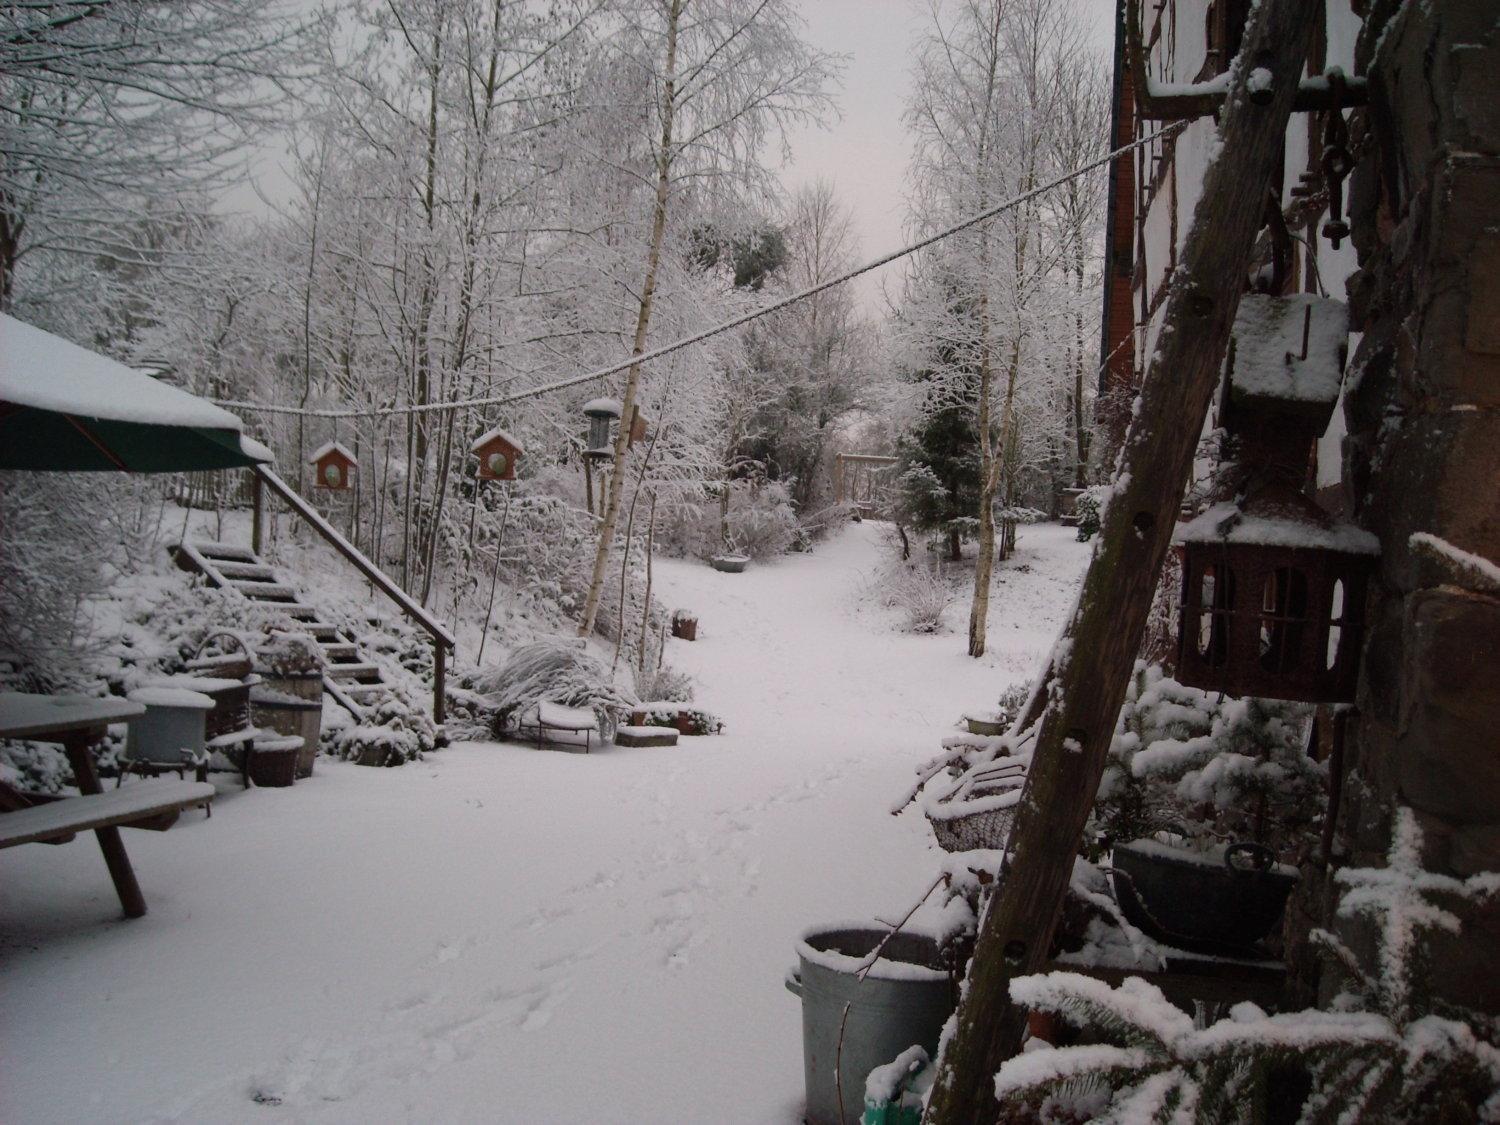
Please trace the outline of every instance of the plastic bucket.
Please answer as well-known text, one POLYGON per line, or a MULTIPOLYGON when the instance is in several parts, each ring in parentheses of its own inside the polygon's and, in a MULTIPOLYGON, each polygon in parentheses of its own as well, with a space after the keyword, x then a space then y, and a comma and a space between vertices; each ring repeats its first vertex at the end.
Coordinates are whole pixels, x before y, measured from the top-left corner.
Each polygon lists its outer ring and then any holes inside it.
POLYGON ((806 1106, 805 1120, 811 1125, 858 1125, 863 1111, 866 1078, 872 1070, 890 1062, 910 1046, 919 1045, 935 1056, 942 1027, 956 1006, 956 992, 948 970, 942 966, 936 940, 920 934, 901 933, 893 936, 862 982, 855 977, 864 960, 888 934, 884 929, 841 926, 809 930, 798 943, 799 966, 787 972, 786 988, 801 998, 806 1106))

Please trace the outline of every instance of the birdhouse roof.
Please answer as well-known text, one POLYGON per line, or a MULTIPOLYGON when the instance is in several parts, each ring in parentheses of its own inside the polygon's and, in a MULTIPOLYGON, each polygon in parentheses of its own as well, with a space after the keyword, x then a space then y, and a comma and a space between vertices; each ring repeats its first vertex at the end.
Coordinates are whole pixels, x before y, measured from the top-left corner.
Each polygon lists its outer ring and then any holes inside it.
POLYGON ((1253 398, 1331 405, 1337 400, 1343 372, 1344 351, 1348 336, 1348 309, 1343 302, 1307 294, 1284 296, 1248 293, 1241 298, 1233 330, 1235 349, 1230 384, 1233 393, 1253 398), (1304 359, 1304 332, 1307 340, 1304 359))
POLYGON ((604 416, 617 418, 621 417, 623 410, 621 403, 615 399, 607 397, 601 397, 588 401, 583 408, 583 413, 587 416, 604 416))
POLYGON ((308 459, 309 464, 317 463, 332 454, 336 454, 352 464, 357 464, 357 459, 349 449, 336 441, 332 441, 321 446, 310 455, 308 459))
POLYGON ((1279 515, 1248 513, 1235 503, 1228 502, 1215 505, 1175 531, 1174 541, 1185 544, 1224 543, 1239 545, 1333 550, 1345 554, 1376 555, 1380 553, 1379 541, 1373 534, 1351 524, 1329 520, 1326 526, 1290 515, 1279 515))
POLYGON ((477 453, 486 445, 497 439, 510 447, 517 454, 524 454, 524 448, 521 442, 512 434, 501 427, 496 426, 483 434, 474 441, 471 446, 471 452, 477 453))

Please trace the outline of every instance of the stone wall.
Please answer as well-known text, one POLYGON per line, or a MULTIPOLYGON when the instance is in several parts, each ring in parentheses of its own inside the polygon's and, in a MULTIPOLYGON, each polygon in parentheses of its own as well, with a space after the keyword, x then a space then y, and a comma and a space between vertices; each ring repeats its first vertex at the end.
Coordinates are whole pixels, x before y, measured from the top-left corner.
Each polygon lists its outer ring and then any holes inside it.
MULTIPOLYGON (((1380 863, 1396 801, 1413 806, 1426 829, 1432 868, 1461 876, 1500 868, 1500 592, 1483 574, 1409 540, 1424 531, 1487 560, 1500 560, 1500 60, 1500 12, 1494 0, 1431 0, 1422 4, 1377 0, 1370 7, 1358 54, 1360 71, 1371 78, 1371 105, 1354 116, 1358 164, 1349 184, 1351 220, 1362 269, 1348 282, 1353 328, 1364 333, 1346 384, 1345 500, 1357 521, 1379 535, 1383 551, 1369 609, 1370 626, 1348 756, 1338 853, 1342 863, 1380 863)), ((1469 918, 1463 936, 1440 943, 1434 966, 1438 992, 1491 1013, 1500 1013, 1500 906, 1469 918)))

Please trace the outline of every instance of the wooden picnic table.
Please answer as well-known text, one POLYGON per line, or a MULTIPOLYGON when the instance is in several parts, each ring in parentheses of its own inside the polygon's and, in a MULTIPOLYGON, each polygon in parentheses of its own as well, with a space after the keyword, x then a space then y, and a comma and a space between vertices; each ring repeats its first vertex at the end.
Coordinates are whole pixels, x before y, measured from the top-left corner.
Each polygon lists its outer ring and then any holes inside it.
MULTIPOLYGON (((0 692, 0 737, 61 743, 72 767, 78 789, 88 797, 103 793, 90 750, 104 738, 108 724, 132 721, 145 712, 144 705, 124 699, 0 692)), ((143 815, 142 810, 165 811, 160 792, 138 810, 138 798, 127 789, 124 796, 115 798, 120 807, 106 809, 99 801, 82 802, 76 829, 93 828, 127 918, 145 915, 146 905, 125 850, 117 825, 128 822, 121 817, 143 815)), ((212 786, 185 783, 172 787, 176 796, 165 804, 174 808, 203 803, 212 796, 212 786)), ((68 819, 55 810, 67 801, 4 815, 35 818, 42 827, 58 828, 53 822, 68 819)), ((36 836, 34 827, 23 834, 30 839, 44 839, 48 832, 36 836)), ((28 842, 18 837, 8 843, 28 842)))

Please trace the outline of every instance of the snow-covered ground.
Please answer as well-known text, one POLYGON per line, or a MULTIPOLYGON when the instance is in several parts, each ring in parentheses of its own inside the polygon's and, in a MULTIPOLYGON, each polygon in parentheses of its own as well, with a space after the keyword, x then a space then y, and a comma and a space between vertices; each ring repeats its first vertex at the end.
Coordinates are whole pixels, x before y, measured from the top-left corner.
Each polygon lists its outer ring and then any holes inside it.
POLYGON ((125 833, 151 912, 125 923, 93 841, 13 850, 0 857, 0 1120, 11 1123, 103 1121, 795 1122, 802 1084, 798 1002, 781 987, 797 932, 818 921, 900 915, 931 880, 938 861, 921 816, 886 812, 962 711, 993 705, 1003 688, 1035 672, 1073 598, 1088 553, 1065 527, 1024 527, 1018 555, 999 570, 990 623, 991 654, 976 662, 963 655, 964 601, 948 610, 956 630, 935 636, 905 636, 868 595, 887 551, 882 524, 853 525, 813 553, 727 576, 699 564, 658 562, 657 589, 668 604, 698 611, 698 642, 671 642, 668 660, 698 678, 698 702, 725 718, 728 733, 667 749, 607 750, 586 756, 501 745, 457 745, 401 770, 376 770, 320 761, 316 777, 287 790, 241 790, 225 780, 211 820, 192 813, 168 833, 125 833))

